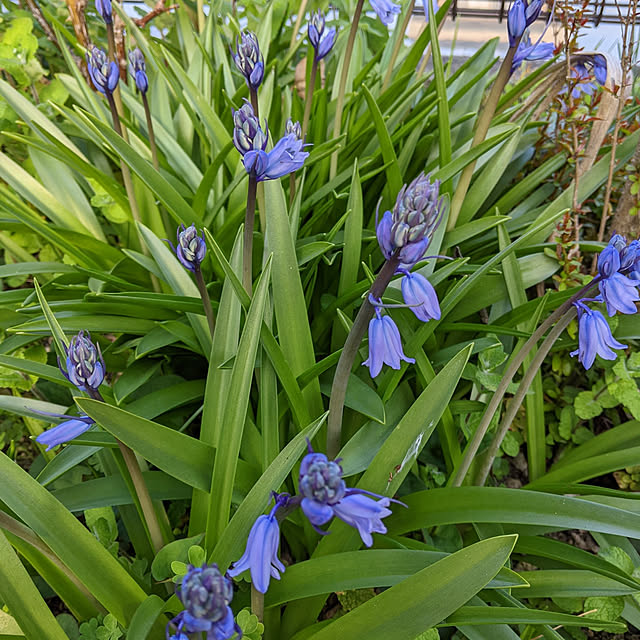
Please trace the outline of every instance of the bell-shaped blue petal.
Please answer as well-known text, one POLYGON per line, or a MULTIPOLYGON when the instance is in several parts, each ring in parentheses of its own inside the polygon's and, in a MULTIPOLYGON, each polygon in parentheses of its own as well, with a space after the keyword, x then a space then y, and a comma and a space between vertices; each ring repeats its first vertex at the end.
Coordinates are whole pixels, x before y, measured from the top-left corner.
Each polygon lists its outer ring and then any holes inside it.
POLYGON ((600 54, 596 54, 593 58, 593 69, 596 80, 603 86, 606 84, 607 74, 607 62, 605 57, 600 54))
POLYGON ((332 49, 335 43, 337 35, 337 31, 336 27, 331 27, 323 35, 316 50, 316 56, 318 60, 320 60, 327 56, 332 49))
POLYGON ((61 444, 69 441, 79 436, 90 428, 94 421, 86 416, 80 416, 61 423, 37 436, 36 441, 40 444, 47 445, 47 451, 61 444))
POLYGON ((601 312, 580 305, 579 310, 579 340, 578 349, 570 354, 573 356, 578 355, 578 359, 587 370, 593 365, 596 355, 600 355, 603 359, 612 360, 616 359, 617 355, 612 349, 626 349, 626 345, 620 343, 613 338, 610 327, 601 312))
POLYGON ((372 533, 385 533, 388 532, 381 519, 392 514, 391 510, 387 508, 390 503, 389 498, 383 498, 377 501, 364 495, 358 494, 346 495, 339 503, 332 506, 335 515, 349 525, 357 529, 364 544, 368 547, 372 546, 372 533))
POLYGON ((395 246, 391 237, 391 230, 393 222, 391 211, 385 211, 382 218, 377 225, 376 232, 377 239, 381 250, 385 258, 389 259, 395 250, 395 246))
POLYGON ((376 314, 369 324, 369 357, 363 364, 369 367, 371 377, 375 378, 381 370, 384 363, 395 369, 400 369, 400 361, 403 360, 409 363, 415 363, 414 359, 406 357, 403 351, 399 331, 394 321, 387 315, 382 316, 380 310, 376 307, 376 314))
POLYGON ((541 12, 544 0, 529 0, 526 4, 525 12, 526 24, 527 26, 531 26, 538 18, 541 12))
POLYGON ((607 307, 608 316, 612 317, 618 311, 624 314, 632 314, 636 313, 637 309, 635 302, 640 300, 637 287, 640 281, 631 279, 621 273, 617 272, 611 276, 599 282, 599 286, 600 294, 607 307))
POLYGON ((268 589, 270 578, 280 579, 280 572, 285 572, 285 567, 278 557, 278 551, 280 535, 278 520, 274 517, 276 506, 270 515, 262 515, 257 518, 249 534, 245 551, 243 555, 227 573, 232 577, 237 576, 246 570, 250 571, 253 585, 260 592, 264 594, 268 589))
POLYGON ((510 47, 515 47, 519 39, 522 37, 527 26, 526 13, 526 6, 523 0, 515 0, 508 11, 507 22, 509 41, 510 47))
POLYGON ((334 513, 332 507, 328 504, 323 503, 313 499, 305 497, 301 503, 302 510, 311 523, 315 526, 320 526, 328 522, 333 517, 334 513))
POLYGON ((399 14, 401 11, 400 5, 395 4, 389 0, 369 0, 372 7, 383 24, 388 25, 392 24, 395 15, 399 14))
POLYGON ((276 179, 282 177, 300 169, 309 155, 308 152, 302 151, 303 143, 296 135, 292 133, 281 138, 271 151, 267 154, 267 165, 262 172, 255 171, 258 181, 269 179, 276 179))
POLYGON ((95 0, 95 5, 97 13, 101 16, 106 24, 112 24, 113 21, 111 0, 95 0))
POLYGON ((431 284, 425 277, 418 273, 413 274, 408 273, 401 279, 401 288, 404 301, 420 321, 427 322, 432 319, 440 320, 441 314, 438 298, 434 288, 431 284))

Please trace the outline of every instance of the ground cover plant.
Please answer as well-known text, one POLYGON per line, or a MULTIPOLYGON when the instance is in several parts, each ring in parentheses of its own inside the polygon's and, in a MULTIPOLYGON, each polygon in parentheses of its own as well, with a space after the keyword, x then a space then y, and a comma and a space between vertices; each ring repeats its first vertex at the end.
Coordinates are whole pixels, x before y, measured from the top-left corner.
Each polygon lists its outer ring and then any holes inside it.
MULTIPOLYGON (((136 18, 110 0, 100 0, 82 14, 50 2, 3 14, 2 126, 0 166, 1 330, 3 452, 0 456, 0 629, 7 638, 69 639, 309 638, 480 639, 597 637, 640 626, 637 473, 640 438, 636 353, 640 244, 608 224, 615 204, 632 212, 637 190, 626 193, 622 177, 636 175, 640 134, 630 78, 632 47, 624 50, 620 70, 612 56, 580 50, 575 36, 587 15, 566 4, 552 10, 565 29, 564 48, 529 39, 528 28, 541 17, 542 3, 517 0, 509 7, 507 56, 499 60, 492 40, 459 65, 443 58, 437 36, 451 5, 427 3, 422 34, 408 45, 403 38, 415 5, 379 0, 327 5, 283 2, 158 5, 136 18)), ((624 43, 635 42, 630 18, 624 43)))

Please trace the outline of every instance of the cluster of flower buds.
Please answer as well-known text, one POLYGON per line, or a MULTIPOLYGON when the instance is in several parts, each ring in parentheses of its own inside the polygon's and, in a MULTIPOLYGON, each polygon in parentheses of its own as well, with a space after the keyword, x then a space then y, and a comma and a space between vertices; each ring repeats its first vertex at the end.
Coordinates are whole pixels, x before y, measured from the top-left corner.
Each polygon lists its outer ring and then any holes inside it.
POLYGON ((298 140, 302 139, 302 129, 300 124, 298 121, 294 121, 289 117, 285 125, 285 135, 293 134, 298 140))
POLYGON ((218 640, 225 640, 237 633, 238 638, 242 638, 242 631, 235 622, 233 612, 229 606, 233 596, 233 583, 227 576, 222 575, 216 564, 209 565, 205 564, 201 567, 190 566, 180 585, 176 590, 176 594, 186 608, 167 624, 167 637, 171 640, 188 640, 188 635, 205 632, 207 638, 218 640), (176 628, 176 633, 169 636, 171 627, 176 628))
POLYGON ((523 36, 527 28, 531 26, 539 17, 545 0, 514 0, 508 12, 507 22, 509 41, 510 47, 514 47, 523 36))
POLYGON ((82 391, 89 392, 96 391, 103 382, 105 374, 105 365, 99 347, 94 344, 89 336, 84 331, 80 331, 77 335, 73 337, 67 350, 66 365, 66 371, 61 369, 66 378, 82 391))
MULTIPOLYGON (((428 175, 420 174, 408 187, 404 187, 398 195, 393 212, 386 211, 377 226, 376 233, 380 248, 386 260, 397 259, 400 263, 396 271, 402 274, 401 286, 404 302, 423 323, 441 316, 437 295, 431 283, 421 274, 409 272, 425 255, 433 234, 441 221, 444 210, 444 200, 439 195, 439 181, 430 182, 428 175)), ((375 308, 375 315, 369 323, 369 357, 363 364, 369 367, 371 377, 376 377, 382 369, 383 363, 399 370, 401 361, 415 362, 403 353, 399 330, 390 316, 381 314, 382 302, 370 296, 369 300, 375 308)))
POLYGON ((309 443, 309 452, 302 460, 299 476, 299 494, 293 497, 288 494, 274 494, 275 504, 269 514, 258 517, 250 532, 244 554, 228 573, 234 578, 249 569, 254 587, 262 593, 266 593, 271 577, 278 579, 285 568, 278 556, 280 534, 278 518, 278 511, 290 512, 294 508, 300 506, 314 528, 323 535, 329 533, 318 528, 326 524, 335 516, 357 529, 364 544, 369 548, 373 543, 372 533, 387 533, 381 519, 391 515, 390 503, 398 501, 359 489, 348 489, 342 477, 342 468, 338 461, 329 461, 326 455, 314 452, 309 443))
POLYGON ((202 235, 198 235, 195 223, 186 228, 182 223, 177 230, 177 245, 175 248, 172 243, 167 240, 178 259, 185 268, 194 273, 200 270, 200 266, 205 257, 207 249, 203 230, 202 235))
POLYGON ((394 3, 389 0, 369 0, 372 7, 383 24, 388 25, 392 24, 395 15, 399 14, 401 11, 400 5, 394 3))
POLYGON ((337 32, 335 26, 325 30, 325 15, 319 10, 312 14, 308 27, 308 37, 310 42, 314 49, 315 59, 319 61, 325 57, 330 52, 334 45, 336 40, 337 32))
POLYGON ((278 141, 271 151, 265 152, 268 139, 268 128, 265 124, 265 132, 261 128, 259 122, 250 103, 246 100, 241 109, 233 112, 234 126, 233 140, 236 148, 242 156, 244 166, 247 173, 259 182, 261 181, 280 178, 301 168, 309 154, 302 150, 304 145, 297 132, 297 128, 292 122, 291 127, 294 131, 288 133, 278 141))
POLYGON ((264 62, 263 58, 256 35, 251 32, 243 32, 240 37, 236 42, 236 53, 231 55, 236 66, 245 79, 248 87, 253 91, 257 91, 263 80, 264 74, 264 62))
POLYGON ((146 73, 146 65, 144 56, 137 46, 134 50, 130 51, 128 55, 130 64, 129 65, 129 72, 134 79, 137 88, 142 94, 146 94, 149 85, 148 82, 148 77, 146 73))
POLYGON ((637 310, 636 302, 640 301, 638 290, 640 283, 640 242, 635 240, 628 244, 622 236, 616 234, 611 239, 609 244, 601 253, 598 259, 598 274, 594 282, 598 282, 599 294, 593 298, 584 298, 574 303, 578 312, 579 340, 578 349, 570 354, 573 356, 578 355, 578 359, 587 370, 593 365, 596 355, 600 355, 603 359, 613 360, 618 356, 612 349, 623 349, 627 347, 613 338, 610 327, 602 313, 587 306, 587 302, 604 303, 610 318, 618 312, 625 314, 635 314, 637 310))
POLYGON ((114 62, 109 60, 105 52, 95 46, 90 49, 86 56, 86 59, 89 73, 95 88, 102 93, 106 95, 112 93, 117 86, 119 78, 119 72, 118 65, 114 62))

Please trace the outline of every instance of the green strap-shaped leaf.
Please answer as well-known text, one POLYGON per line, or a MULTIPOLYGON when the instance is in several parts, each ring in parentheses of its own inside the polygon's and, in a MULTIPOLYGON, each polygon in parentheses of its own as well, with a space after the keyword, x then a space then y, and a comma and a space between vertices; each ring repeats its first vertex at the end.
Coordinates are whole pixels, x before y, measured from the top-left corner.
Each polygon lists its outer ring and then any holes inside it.
MULTIPOLYGON (((301 280, 298 269, 296 253, 292 237, 284 194, 279 180, 264 181, 267 226, 266 231, 266 252, 273 254, 272 270, 273 296, 276 319, 281 347, 294 375, 299 375, 315 364, 315 355, 301 280)), ((324 411, 318 381, 314 380, 302 391, 312 418, 320 415, 324 411)))
POLYGON ((490 582, 507 560, 516 540, 516 536, 500 536, 479 542, 453 554, 426 568, 363 604, 311 636, 311 640, 332 640, 336 638, 358 638, 365 637, 369 640, 414 640, 419 634, 441 622, 453 613, 490 582))
POLYGON ((139 640, 145 640, 151 632, 156 621, 163 611, 165 603, 161 598, 156 595, 150 595, 138 608, 135 613, 127 630, 127 636, 139 640))
POLYGON ((232 493, 244 427, 248 409, 254 368, 271 276, 271 261, 268 260, 256 287, 241 336, 228 387, 233 391, 227 395, 224 412, 224 437, 219 440, 211 480, 205 544, 206 549, 211 550, 218 541, 229 521, 232 493))
MULTIPOLYGON (((0 500, 42 539, 60 559, 80 580, 102 605, 124 625, 128 625, 136 608, 145 599, 146 594, 122 566, 76 518, 42 486, 3 453, 0 457, 0 500)), ((47 637, 37 634, 30 637, 47 637)))

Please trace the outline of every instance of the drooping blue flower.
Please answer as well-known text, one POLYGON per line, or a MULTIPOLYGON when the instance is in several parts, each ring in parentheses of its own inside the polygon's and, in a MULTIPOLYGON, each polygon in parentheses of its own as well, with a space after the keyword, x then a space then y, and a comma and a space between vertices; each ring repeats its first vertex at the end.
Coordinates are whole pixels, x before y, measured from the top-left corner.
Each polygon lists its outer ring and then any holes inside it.
POLYGON ((94 46, 86 55, 86 59, 89 73, 95 88, 103 94, 112 93, 115 89, 118 83, 119 77, 119 71, 118 66, 114 61, 109 61, 105 52, 94 46))
POLYGON ((588 55, 579 55, 572 59, 571 77, 575 80, 571 91, 573 98, 578 99, 582 94, 593 95, 597 87, 591 78, 595 78, 596 82, 602 86, 605 86, 607 75, 607 62, 605 57, 600 54, 592 54, 588 55))
POLYGON ((375 316, 370 320, 368 333, 369 347, 369 357, 363 364, 369 367, 371 377, 375 378, 381 371, 384 363, 396 370, 400 369, 400 361, 403 360, 409 363, 415 363, 414 359, 406 357, 403 351, 398 327, 389 315, 382 315, 379 307, 376 308, 375 316))
POLYGON ((524 0, 514 0, 508 12, 507 19, 509 42, 510 47, 515 47, 518 41, 523 35, 527 26, 526 13, 526 5, 524 0))
POLYGON ((173 244, 169 243, 182 265, 190 271, 194 273, 199 270, 207 250, 204 232, 199 236, 194 223, 186 228, 182 223, 177 231, 177 247, 173 248, 173 244))
POLYGON ((393 21, 395 15, 400 14, 401 10, 401 6, 392 2, 389 0, 369 0, 372 7, 383 24, 389 26, 393 21))
POLYGON ((377 240, 386 260, 395 255, 400 259, 400 265, 409 269, 424 256, 433 234, 442 218, 444 210, 444 198, 439 196, 440 181, 436 180, 432 183, 427 175, 421 173, 407 188, 406 184, 398 195, 393 212, 385 212, 376 229, 377 240))
POLYGON ((576 305, 579 317, 579 340, 578 349, 569 355, 573 356, 578 355, 578 359, 587 371, 593 365, 596 355, 608 360, 616 360, 617 354, 611 349, 626 349, 626 345, 621 344, 613 338, 609 325, 600 311, 590 309, 579 301, 576 305))
POLYGON ((553 43, 542 42, 539 40, 533 45, 527 32, 522 38, 514 56, 511 69, 512 73, 521 65, 523 61, 539 61, 551 59, 554 53, 555 47, 553 43))
POLYGON ((106 24, 112 24, 113 20, 112 13, 112 7, 111 0, 95 0, 95 7, 97 12, 102 18, 106 24))
POLYGON ((250 571, 253 586, 261 593, 265 594, 268 589, 271 577, 280 580, 280 573, 285 571, 285 567, 278 557, 280 538, 279 524, 276 515, 278 510, 287 506, 290 498, 288 494, 275 494, 275 504, 269 514, 259 516, 250 530, 244 554, 233 566, 228 572, 228 576, 235 577, 247 570, 250 571))
POLYGON ((388 508, 391 499, 358 489, 347 489, 342 476, 342 468, 337 461, 329 461, 324 454, 313 452, 309 444, 310 450, 301 463, 299 479, 299 492, 303 496, 301 504, 303 511, 316 530, 323 534, 327 533, 317 528, 327 523, 334 515, 349 525, 357 529, 364 544, 369 547, 373 544, 372 533, 386 533, 386 528, 380 520, 392 513, 388 508), (370 496, 381 499, 375 501, 370 496))
POLYGON ((170 628, 175 626, 177 633, 170 637, 180 640, 187 638, 189 634, 206 632, 206 640, 226 640, 238 632, 238 638, 242 638, 242 631, 235 622, 233 613, 229 605, 233 597, 233 583, 227 576, 223 576, 215 564, 209 565, 205 564, 201 567, 190 566, 180 585, 176 590, 176 594, 186 608, 167 624, 167 637, 169 637, 170 628))
POLYGON ((440 320, 441 314, 438 298, 434 288, 431 284, 425 277, 418 273, 413 273, 406 272, 401 281, 401 289, 404 301, 420 321, 427 322, 432 319, 440 320))
POLYGON ((259 45, 257 37, 253 32, 243 32, 240 37, 236 42, 236 53, 231 55, 236 66, 245 78, 247 85, 252 91, 257 91, 263 80, 264 74, 264 60, 259 45))
POLYGON ((315 53, 315 60, 322 60, 331 50, 334 46, 337 34, 336 28, 332 27, 325 31, 325 15, 319 10, 312 14, 308 27, 308 38, 314 49, 315 53))
POLYGON ((619 251, 613 244, 609 244, 601 253, 598 260, 598 271, 600 279, 599 283, 600 297, 607 307, 607 311, 610 318, 618 311, 625 314, 634 314, 637 310, 635 303, 640 300, 637 287, 640 281, 632 279, 620 273, 621 264, 619 251))
POLYGON ((53 417, 67 418, 67 420, 44 432, 36 437, 36 441, 42 445, 47 445, 47 451, 61 444, 74 439, 89 429, 95 423, 94 420, 85 415, 73 417, 57 414, 42 414, 53 417))
POLYGON ((92 342, 90 336, 82 330, 73 337, 67 350, 66 365, 66 371, 60 366, 62 374, 80 390, 88 392, 97 390, 104 380, 105 372, 105 365, 99 347, 92 342))
POLYGON ((129 68, 129 72, 134 78, 137 89, 144 95, 148 89, 148 78, 146 72, 146 65, 144 56, 137 46, 134 50, 130 51, 128 55, 130 63, 129 68))

